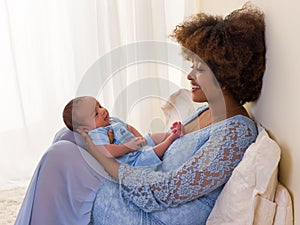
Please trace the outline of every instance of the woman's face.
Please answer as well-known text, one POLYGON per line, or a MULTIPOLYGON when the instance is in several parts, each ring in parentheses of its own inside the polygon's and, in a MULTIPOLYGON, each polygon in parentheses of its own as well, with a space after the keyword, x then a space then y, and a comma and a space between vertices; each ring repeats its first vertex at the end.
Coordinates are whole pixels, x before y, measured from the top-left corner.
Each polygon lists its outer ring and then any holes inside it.
POLYGON ((193 61, 192 71, 187 75, 187 79, 190 80, 191 86, 192 100, 195 102, 208 102, 212 101, 219 96, 221 90, 212 72, 208 66, 208 65, 203 62, 199 61, 193 61))

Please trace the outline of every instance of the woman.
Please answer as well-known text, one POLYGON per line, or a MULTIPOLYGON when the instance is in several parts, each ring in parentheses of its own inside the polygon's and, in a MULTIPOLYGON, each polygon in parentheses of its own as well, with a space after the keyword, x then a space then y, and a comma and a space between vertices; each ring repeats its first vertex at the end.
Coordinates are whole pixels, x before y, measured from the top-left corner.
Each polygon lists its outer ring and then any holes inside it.
POLYGON ((210 16, 203 13, 196 15, 177 27, 172 35, 183 47, 185 57, 193 62, 192 70, 186 78, 191 81, 193 102, 207 102, 209 107, 202 107, 185 123, 188 129, 189 122, 196 121, 197 130, 184 136, 170 146, 164 158, 162 171, 143 170, 126 165, 120 164, 113 159, 107 157, 97 150, 89 138, 83 131, 79 131, 85 139, 90 153, 97 159, 108 173, 119 182, 121 186, 109 181, 98 192, 94 207, 93 217, 95 224, 205 224, 216 199, 234 169, 242 158, 245 150, 255 140, 257 133, 255 125, 242 105, 246 102, 256 100, 259 96, 262 85, 262 79, 265 68, 264 16, 261 12, 247 4, 243 9, 235 11, 225 18, 210 16), (186 157, 181 158, 184 151, 186 157), (120 191, 122 199, 118 196, 120 191))
POLYGON ((262 79, 265 68, 265 61, 264 16, 262 12, 247 5, 241 9, 233 12, 225 18, 211 16, 201 13, 187 20, 177 27, 172 36, 183 48, 183 53, 185 57, 193 62, 192 71, 187 76, 192 86, 191 90, 193 101, 198 102, 207 102, 209 106, 201 107, 185 123, 185 135, 174 141, 164 156, 161 171, 146 170, 126 165, 122 165, 113 159, 107 157, 97 150, 84 131, 78 130, 85 139, 90 153, 95 157, 114 180, 104 179, 88 168, 78 151, 74 151, 74 146, 59 148, 59 143, 44 156, 29 188, 29 192, 20 211, 16 224, 88 224, 93 206, 92 223, 97 224, 126 224, 130 225, 151 224, 187 224, 200 225, 205 224, 211 210, 224 185, 242 158, 245 151, 258 135, 255 124, 250 118, 243 106, 244 102, 255 101, 259 96, 262 85, 262 79))

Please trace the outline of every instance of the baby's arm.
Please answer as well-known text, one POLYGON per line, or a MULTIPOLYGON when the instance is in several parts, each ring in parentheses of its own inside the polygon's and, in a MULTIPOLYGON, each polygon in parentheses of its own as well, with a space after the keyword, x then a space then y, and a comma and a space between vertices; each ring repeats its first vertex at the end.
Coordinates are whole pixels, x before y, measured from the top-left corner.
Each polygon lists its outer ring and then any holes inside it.
MULTIPOLYGON (((153 134, 149 134, 152 139, 156 145, 159 144, 165 140, 171 135, 173 134, 171 133, 151 133, 153 134)), ((184 133, 184 128, 181 122, 175 122, 171 125, 170 129, 173 130, 175 129, 179 131, 177 132, 180 132, 180 136, 184 135, 185 131, 184 133)))
POLYGON ((142 136, 135 128, 129 125, 127 125, 128 130, 134 134, 137 137, 125 143, 121 144, 112 144, 111 138, 112 139, 114 138, 113 131, 114 130, 109 130, 107 134, 109 138, 110 142, 110 144, 102 145, 100 146, 96 146, 97 149, 104 152, 107 157, 119 157, 123 155, 128 153, 133 152, 145 145, 146 143, 145 139, 142 136))
MULTIPOLYGON (((170 129, 173 131, 170 133, 159 133, 151 134, 150 136, 153 140, 155 142, 156 146, 153 147, 153 149, 157 156, 161 159, 164 154, 164 153, 174 140, 183 135, 183 127, 181 123, 182 122, 177 122, 173 123, 170 129)), ((142 135, 133 127, 129 125, 127 125, 129 131, 133 133, 136 137, 142 137, 142 135)), ((146 143, 145 141, 143 145, 147 144, 146 143)))
POLYGON ((160 138, 161 142, 157 144, 157 145, 153 147, 154 152, 156 153, 159 158, 163 158, 162 157, 167 149, 173 142, 173 141, 179 137, 181 137, 184 133, 183 128, 183 124, 182 126, 181 122, 177 122, 173 123, 170 129, 173 131, 170 133, 164 133, 152 134, 150 138, 157 139, 153 141, 156 143, 158 143, 155 141, 159 141, 160 138))
MULTIPOLYGON (((149 134, 151 138, 157 146, 157 144, 159 144, 164 141, 171 135, 172 135, 172 131, 171 133, 167 133, 165 132, 163 133, 155 133, 149 134)), ((171 125, 170 130, 177 130, 177 132, 180 132, 180 136, 184 135, 185 131, 184 133, 184 128, 181 122, 175 122, 171 125)))
POLYGON ((145 139, 142 137, 137 137, 123 144, 110 144, 98 146, 95 147, 100 151, 102 151, 109 157, 119 157, 125 154, 135 151, 145 145, 145 139))

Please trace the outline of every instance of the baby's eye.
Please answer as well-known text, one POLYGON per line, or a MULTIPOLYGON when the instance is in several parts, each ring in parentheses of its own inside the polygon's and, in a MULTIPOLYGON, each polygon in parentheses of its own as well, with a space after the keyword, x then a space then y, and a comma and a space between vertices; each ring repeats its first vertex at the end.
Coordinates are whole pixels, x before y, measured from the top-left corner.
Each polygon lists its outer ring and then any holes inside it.
POLYGON ((95 117, 98 116, 98 112, 96 112, 95 115, 95 117))

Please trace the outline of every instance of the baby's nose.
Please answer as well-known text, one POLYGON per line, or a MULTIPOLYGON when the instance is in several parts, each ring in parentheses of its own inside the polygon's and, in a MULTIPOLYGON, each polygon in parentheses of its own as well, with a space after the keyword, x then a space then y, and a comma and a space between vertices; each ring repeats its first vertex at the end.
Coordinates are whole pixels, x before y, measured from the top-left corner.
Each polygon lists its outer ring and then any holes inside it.
POLYGON ((102 115, 104 115, 106 112, 107 111, 103 108, 102 108, 99 110, 102 115))

